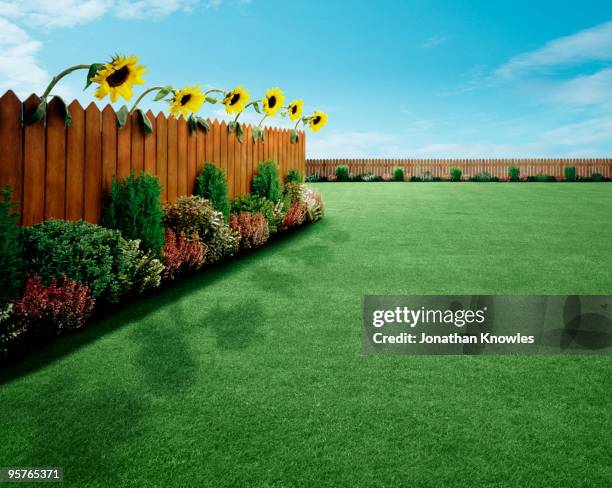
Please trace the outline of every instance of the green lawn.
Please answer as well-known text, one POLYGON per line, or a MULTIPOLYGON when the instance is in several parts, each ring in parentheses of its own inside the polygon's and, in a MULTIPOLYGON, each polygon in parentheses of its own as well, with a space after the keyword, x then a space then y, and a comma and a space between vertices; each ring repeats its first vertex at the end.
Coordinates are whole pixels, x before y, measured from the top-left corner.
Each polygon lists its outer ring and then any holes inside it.
POLYGON ((67 486, 90 487, 394 487, 398 486, 533 487, 609 487, 612 479, 612 357, 426 357, 361 355, 361 299, 364 294, 578 293, 583 294, 612 294, 612 185, 606 184, 337 183, 316 185, 327 202, 327 218, 244 258, 188 278, 103 318, 81 334, 62 339, 5 372, 0 390, 0 466, 64 466, 67 486))

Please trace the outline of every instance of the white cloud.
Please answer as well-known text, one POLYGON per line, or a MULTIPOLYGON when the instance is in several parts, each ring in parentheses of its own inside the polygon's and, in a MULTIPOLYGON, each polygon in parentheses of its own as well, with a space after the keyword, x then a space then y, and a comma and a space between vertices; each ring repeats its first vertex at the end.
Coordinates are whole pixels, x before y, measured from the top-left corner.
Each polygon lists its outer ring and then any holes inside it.
POLYGON ((9 89, 15 89, 19 96, 26 96, 35 91, 41 91, 41 87, 49 81, 49 75, 46 70, 40 67, 37 60, 37 56, 41 43, 33 39, 23 30, 16 25, 0 17, 0 95, 9 89))
POLYGON ((551 143, 567 146, 571 146, 609 142, 612 131, 612 116, 608 115, 589 119, 574 123, 565 125, 548 131, 543 134, 543 138, 551 143))
POLYGON ((520 74, 539 69, 556 66, 576 64, 591 61, 607 61, 612 60, 612 21, 581 31, 571 35, 554 39, 538 49, 518 55, 497 69, 495 74, 503 78, 511 78, 520 74))
POLYGON ((582 75, 570 80, 562 82, 551 90, 550 94, 550 98, 553 102, 577 106, 586 106, 612 103, 612 68, 607 68, 590 75, 582 75))
POLYGON ((54 28, 69 27, 86 24, 95 20, 107 14, 112 14, 122 18, 157 18, 169 15, 178 11, 190 11, 198 4, 200 0, 0 0, 0 11, 5 18, 34 27, 54 28))

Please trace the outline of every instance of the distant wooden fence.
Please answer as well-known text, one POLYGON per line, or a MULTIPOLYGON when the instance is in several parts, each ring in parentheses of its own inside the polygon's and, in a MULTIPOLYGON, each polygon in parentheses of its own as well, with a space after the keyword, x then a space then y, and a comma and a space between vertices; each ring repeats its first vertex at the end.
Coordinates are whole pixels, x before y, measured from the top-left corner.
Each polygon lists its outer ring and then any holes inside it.
POLYGON ((462 177, 466 179, 480 172, 487 172, 500 178, 507 178, 509 167, 514 166, 519 167, 521 177, 534 176, 538 174, 552 175, 558 178, 564 178, 564 167, 569 166, 575 166, 577 176, 590 176, 594 173, 599 173, 610 178, 612 174, 612 159, 561 158, 563 159, 546 158, 544 159, 310 159, 306 160, 306 175, 318 174, 327 177, 335 174, 335 168, 339 165, 347 165, 351 175, 370 173, 375 175, 390 177, 394 167, 398 166, 404 169, 405 179, 414 176, 421 176, 427 173, 440 178, 449 179, 451 167, 459 167, 462 171, 462 177))
POLYGON ((174 202, 179 195, 191 194, 197 174, 205 162, 212 162, 226 170, 230 197, 247 193, 259 162, 271 159, 278 162, 283 176, 290 168, 305 172, 305 135, 300 133, 299 143, 291 145, 289 130, 265 128, 265 143, 253 143, 251 126, 245 127, 243 144, 238 143, 234 134, 228 134, 226 122, 210 122, 211 130, 206 133, 200 130, 191 134, 184 119, 177 120, 160 113, 155 117, 151 110, 147 114, 154 127, 153 135, 145 135, 135 114, 124 128, 118 128, 115 110, 109 104, 101 111, 93 102, 84 110, 77 100, 68 105, 74 122, 66 129, 60 104, 53 100, 49 104, 46 121, 27 126, 21 126, 22 112, 29 113, 40 101, 34 94, 22 103, 13 92, 9 91, 0 98, 0 188, 10 185, 19 204, 22 225, 32 225, 46 219, 53 218, 98 222, 103 209, 105 196, 110 187, 113 176, 126 177, 132 170, 149 172, 159 177, 163 188, 162 202, 174 202))

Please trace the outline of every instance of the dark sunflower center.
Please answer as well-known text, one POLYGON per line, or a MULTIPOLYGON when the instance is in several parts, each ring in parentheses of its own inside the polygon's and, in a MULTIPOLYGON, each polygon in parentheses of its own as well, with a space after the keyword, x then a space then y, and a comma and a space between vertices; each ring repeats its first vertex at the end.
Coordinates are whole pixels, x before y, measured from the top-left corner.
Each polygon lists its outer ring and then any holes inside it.
POLYGON ((297 112, 297 105, 293 105, 295 106, 292 106, 291 111, 292 114, 296 114, 297 112))
POLYGON ((192 95, 190 94, 186 94, 188 95, 183 95, 180 102, 182 107, 183 106, 186 105, 190 100, 192 95))
POLYGON ((239 93, 235 93, 230 100, 230 105, 233 105, 239 101, 241 96, 240 95, 239 93))
POLYGON ((277 102, 277 100, 275 96, 270 96, 268 99, 268 106, 270 109, 274 108, 277 102))
POLYGON ((114 71, 112 74, 107 77, 107 82, 110 87, 117 87, 122 85, 127 79, 129 75, 129 68, 126 66, 124 66, 118 70, 114 71))
POLYGON ((313 118, 313 125, 316 125, 320 123, 321 119, 321 117, 319 116, 317 116, 313 118))

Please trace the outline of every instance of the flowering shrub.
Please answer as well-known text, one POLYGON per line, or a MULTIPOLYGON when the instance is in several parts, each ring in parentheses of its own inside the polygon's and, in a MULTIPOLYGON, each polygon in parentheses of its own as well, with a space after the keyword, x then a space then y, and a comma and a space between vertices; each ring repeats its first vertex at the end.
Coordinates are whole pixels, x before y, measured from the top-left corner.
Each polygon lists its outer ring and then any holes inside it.
POLYGON ((240 212, 236 214, 231 214, 229 224, 232 229, 239 233, 240 237, 240 244, 242 249, 246 250, 263 245, 268 240, 269 234, 268 224, 261 213, 240 212))
POLYGON ((252 213, 261 213, 267 222, 270 235, 276 233, 278 226, 282 221, 288 207, 287 199, 282 199, 275 203, 265 198, 250 194, 237 197, 231 202, 231 213, 239 213, 244 211, 252 213))
POLYGON ((285 184, 285 195, 290 203, 295 203, 301 201, 301 195, 302 189, 304 185, 299 183, 292 182, 285 184))
POLYGON ((300 201, 306 205, 306 217, 308 222, 314 222, 324 217, 324 203, 320 194, 307 186, 303 185, 301 190, 300 201))
POLYGON ((296 202, 291 205, 288 211, 283 220, 281 227, 284 230, 294 227, 302 225, 306 221, 308 209, 305 203, 301 202, 296 202))
POLYGON ((178 199, 176 203, 166 205, 164 221, 166 226, 171 229, 178 235, 182 233, 186 235, 197 235, 201 241, 207 245, 206 259, 209 263, 213 263, 225 257, 235 254, 239 247, 239 235, 226 225, 222 213, 214 209, 210 201, 198 196, 183 196, 178 199))
POLYGON ((114 303, 118 302, 122 296, 140 292, 159 285, 163 266, 159 260, 141 251, 139 240, 129 241, 121 236, 120 232, 82 221, 71 222, 59 220, 48 220, 33 227, 22 229, 22 242, 26 269, 40 275, 44 282, 48 282, 63 275, 86 284, 90 287, 92 296, 114 303))
POLYGON ((184 233, 176 234, 172 229, 166 229, 165 236, 165 244, 163 252, 164 271, 163 274, 164 279, 174 279, 178 274, 199 269, 204 265, 207 248, 206 244, 200 242, 198 235, 194 233, 187 239, 184 233))
POLYGON ((34 340, 39 340, 82 328, 93 311, 95 304, 95 300, 91 295, 90 288, 84 284, 64 276, 59 279, 53 278, 48 286, 44 284, 40 276, 34 275, 27 280, 23 296, 14 302, 12 318, 17 328, 18 334, 34 340))

